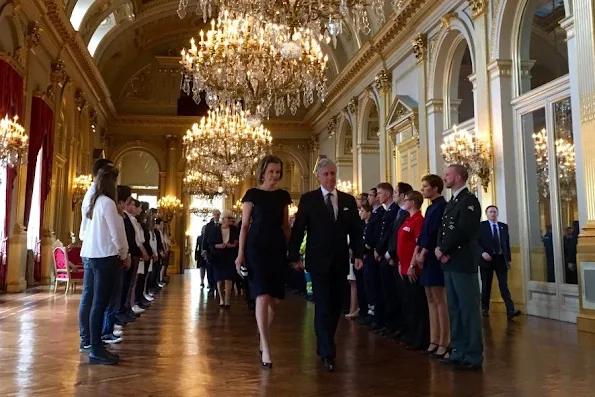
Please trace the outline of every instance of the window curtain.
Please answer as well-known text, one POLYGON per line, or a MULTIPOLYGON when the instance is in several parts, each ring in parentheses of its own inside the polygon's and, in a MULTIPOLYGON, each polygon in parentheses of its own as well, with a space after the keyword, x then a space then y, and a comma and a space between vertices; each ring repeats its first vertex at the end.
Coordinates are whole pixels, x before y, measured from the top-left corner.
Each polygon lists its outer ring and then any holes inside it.
MULTIPOLYGON (((23 78, 11 65, 0 59, 0 118, 7 115, 11 118, 17 115, 22 116, 23 112, 23 103, 24 95, 23 78)), ((5 172, 6 177, 1 179, 6 183, 1 185, 0 189, 4 189, 5 198, 4 209, 5 213, 4 220, 4 224, 0 226, 3 230, 0 251, 0 290, 4 290, 6 286, 8 247, 8 240, 11 222, 10 220, 12 200, 12 194, 14 183, 17 173, 15 169, 10 167, 3 167, 0 172, 5 172)))
MULTIPOLYGON (((32 109, 29 136, 28 161, 25 203, 24 224, 29 225, 37 165, 39 151, 43 148, 42 153, 39 157, 41 164, 40 187, 40 195, 39 206, 40 221, 39 231, 43 230, 43 224, 44 206, 51 184, 51 156, 53 156, 53 135, 54 117, 53 110, 42 98, 34 97, 32 101, 32 109)), ((35 262, 34 269, 34 281, 41 281, 41 262, 40 253, 37 248, 34 251, 35 262)), ((40 239, 39 234, 36 238, 40 239)))

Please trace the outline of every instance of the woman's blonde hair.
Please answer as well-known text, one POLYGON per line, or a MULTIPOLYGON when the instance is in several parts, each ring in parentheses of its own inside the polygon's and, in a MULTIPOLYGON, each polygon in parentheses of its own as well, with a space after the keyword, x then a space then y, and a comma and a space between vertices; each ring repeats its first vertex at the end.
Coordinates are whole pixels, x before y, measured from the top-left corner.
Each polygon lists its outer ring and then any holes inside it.
POLYGON ((226 218, 233 218, 235 219, 232 211, 228 210, 224 210, 221 215, 221 219, 226 218))

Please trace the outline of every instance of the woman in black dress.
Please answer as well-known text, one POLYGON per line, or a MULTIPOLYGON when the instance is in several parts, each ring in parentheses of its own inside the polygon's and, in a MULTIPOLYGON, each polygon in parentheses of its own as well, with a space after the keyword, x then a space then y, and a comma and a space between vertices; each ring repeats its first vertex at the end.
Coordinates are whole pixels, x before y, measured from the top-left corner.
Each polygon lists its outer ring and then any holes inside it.
POLYGON ((287 266, 287 243, 290 233, 288 214, 288 207, 291 202, 289 193, 276 187, 283 174, 283 163, 278 157, 270 155, 262 159, 257 168, 257 179, 259 186, 248 190, 243 198, 242 223, 240 235, 238 256, 235 263, 238 270, 245 263, 248 270, 248 281, 251 298, 256 299, 256 317, 260 338, 260 348, 262 355, 262 364, 264 368, 272 368, 272 364, 268 340, 269 328, 273 319, 275 306, 279 300, 284 298, 285 289, 284 285, 287 266))
POLYGON ((236 273, 234 264, 234 260, 237 256, 238 248, 238 241, 239 233, 238 229, 234 224, 235 219, 231 211, 223 211, 222 216, 222 224, 210 229, 210 233, 208 240, 213 261, 213 265, 214 277, 216 281, 221 307, 229 308, 233 281, 236 277, 236 273))

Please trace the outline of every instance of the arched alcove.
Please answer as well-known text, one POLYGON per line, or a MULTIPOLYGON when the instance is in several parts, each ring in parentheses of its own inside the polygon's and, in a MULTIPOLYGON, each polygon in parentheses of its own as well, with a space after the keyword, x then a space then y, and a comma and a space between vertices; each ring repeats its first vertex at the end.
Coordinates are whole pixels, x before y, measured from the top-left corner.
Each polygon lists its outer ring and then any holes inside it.
POLYGON ((380 152, 378 132, 379 132, 379 115, 377 105, 372 96, 370 96, 363 102, 362 120, 359 143, 357 148, 359 161, 358 160, 359 173, 361 180, 357 184, 365 191, 371 186, 375 186, 380 182, 380 152))
POLYGON ((520 93, 523 94, 568 74, 569 70, 568 60, 567 31, 559 25, 566 16, 564 0, 528 0, 525 5, 518 35, 518 50, 520 85, 520 93))
POLYGON ((133 192, 133 196, 141 201, 145 201, 149 203, 151 207, 156 207, 159 193, 159 185, 160 179, 159 164, 156 158, 145 150, 129 150, 115 160, 115 166, 120 170, 119 179, 119 184, 130 186, 133 192))

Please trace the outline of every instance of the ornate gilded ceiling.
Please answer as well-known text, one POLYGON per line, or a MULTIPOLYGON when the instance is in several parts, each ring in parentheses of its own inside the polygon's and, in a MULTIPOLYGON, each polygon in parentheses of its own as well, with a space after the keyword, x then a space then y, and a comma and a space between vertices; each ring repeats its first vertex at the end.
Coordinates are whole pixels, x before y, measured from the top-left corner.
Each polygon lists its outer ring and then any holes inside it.
MULTIPOLYGON (((177 16, 178 0, 66 0, 66 10, 72 24, 78 30, 93 56, 116 104, 116 108, 121 108, 123 93, 133 80, 137 81, 142 70, 162 71, 160 57, 176 57, 192 36, 196 36, 203 26, 202 16, 191 12, 183 20, 177 16)), ((364 43, 381 28, 376 20, 372 18, 371 22, 372 32, 366 36, 355 32, 350 28, 346 34, 340 36, 336 48, 325 44, 324 49, 329 54, 329 70, 327 76, 330 84, 364 43)), ((386 16, 391 15, 390 1, 387 2, 386 16)), ((196 1, 191 1, 189 11, 196 9, 196 1)), ((163 84, 154 81, 153 86, 163 84)))

